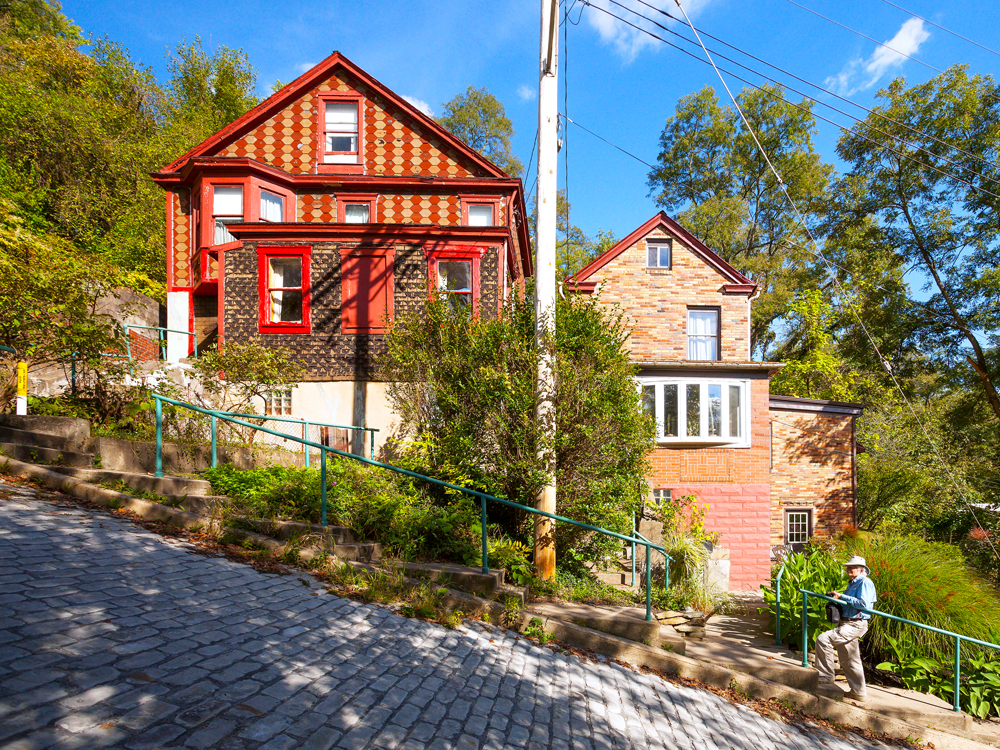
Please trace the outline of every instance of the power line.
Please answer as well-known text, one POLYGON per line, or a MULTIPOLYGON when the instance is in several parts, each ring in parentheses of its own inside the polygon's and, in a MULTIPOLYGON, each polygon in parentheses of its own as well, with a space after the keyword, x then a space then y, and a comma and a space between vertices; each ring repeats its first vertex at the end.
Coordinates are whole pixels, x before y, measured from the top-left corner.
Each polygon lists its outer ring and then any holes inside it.
MULTIPOLYGON (((997 167, 994 163, 985 158, 946 141, 930 133, 919 129, 855 102, 824 87, 756 56, 749 52, 699 28, 694 27, 703 35, 757 62, 850 105, 878 118, 904 128, 910 132, 930 139, 939 144, 992 167, 997 167)), ((698 44, 683 35, 644 16, 640 16, 666 31, 693 45, 698 44)), ((683 21, 667 11, 659 8, 643 0, 635 1, 675 21, 683 21)), ((743 68, 764 76, 758 72, 710 49, 718 56, 731 61, 743 68)), ((850 115, 845 115, 860 122, 861 120, 850 115)), ((823 106, 828 106, 825 102, 816 101, 823 106)))
POLYGON ((900 6, 888 0, 881 1, 891 6, 923 21, 945 32, 994 54, 1000 56, 1000 53, 986 46, 959 34, 951 30, 900 6))
MULTIPOLYGON (((963 492, 950 468, 941 455, 936 445, 892 371, 854 305, 846 294, 835 274, 831 274, 842 293, 847 304, 853 312, 879 360, 883 365, 920 428, 938 460, 947 473, 952 484, 962 499, 976 523, 983 532, 995 556, 1000 560, 1000 555, 985 529, 979 521, 971 504, 963 492)), ((750 125, 740 106, 698 35, 679 0, 675 0, 696 37, 744 123, 754 140, 761 155, 767 163, 787 201, 797 216, 800 224, 806 232, 819 253, 819 246, 797 205, 792 199, 780 175, 774 166, 750 125)))
MULTIPOLYGON (((884 119, 888 119, 897 124, 913 132, 934 140, 948 147, 953 148, 976 159, 975 155, 958 148, 928 133, 913 128, 897 121, 885 117, 834 93, 814 83, 799 77, 783 69, 769 63, 735 46, 724 42, 720 42, 726 46, 769 67, 861 109, 871 114, 877 114, 884 119)), ((905 139, 899 136, 895 136, 873 125, 868 125, 869 129, 899 143, 913 148, 918 152, 922 151, 932 157, 940 159, 961 170, 965 170, 980 178, 1000 185, 1000 179, 995 178, 968 168, 944 155, 936 154, 921 145, 905 139)), ((696 42, 661 24, 616 0, 608 0, 609 2, 632 13, 690 44, 696 46, 696 42)), ((812 97, 805 93, 785 84, 781 84, 784 88, 809 99, 819 106, 823 106, 860 124, 865 122, 859 118, 832 105, 812 97)), ((767 78, 764 74, 714 50, 708 50, 718 57, 732 63, 745 70, 762 77, 767 78)), ((642 4, 675 20, 680 20, 665 11, 660 10, 642 0, 636 0, 642 4)), ((847 128, 810 111, 811 115, 831 124, 848 132, 847 128)), ((754 87, 773 96, 774 94, 764 87, 754 87)), ((980 158, 982 162, 994 167, 992 163, 980 158)), ((792 106, 796 105, 781 97, 781 99, 792 106)), ((935 168, 923 162, 916 163, 930 167, 935 168)), ((745 79, 734 76, 745 82, 745 79)), ((950 172, 957 179, 961 179, 950 172)), ((701 58, 695 58, 702 62, 701 58)))
MULTIPOLYGON (((877 147, 962 184, 976 192, 1000 199, 1000 195, 973 184, 952 173, 921 161, 913 156, 881 143, 859 132, 855 132, 843 125, 816 113, 808 108, 790 101, 774 91, 754 83, 743 77, 726 69, 716 67, 714 62, 710 64, 718 71, 724 72, 741 82, 813 117, 873 144, 877 147)), ((637 25, 588 0, 583 0, 587 5, 659 41, 704 64, 709 64, 698 56, 679 47, 660 36, 637 25)), ((758 72, 736 63, 734 63, 758 75, 765 76, 758 72)), ((656 25, 656 22, 640 14, 640 17, 656 25)), ((788 87, 792 91, 807 96, 802 93, 788 87)))
MULTIPOLYGON (((568 128, 562 127, 562 145, 564 164, 564 192, 565 214, 564 241, 565 247, 569 248, 570 236, 570 207, 569 174, 568 128)), ((562 62, 564 93, 564 102, 563 111, 568 112, 568 24, 563 24, 563 37, 562 62)), ((568 21, 569 8, 565 14, 568 21)))
POLYGON ((890 47, 886 44, 866 35, 800 4, 794 0, 785 0, 788 2, 814 15, 835 25, 859 36, 903 57, 920 64, 940 74, 943 71, 929 64, 895 49, 890 47))

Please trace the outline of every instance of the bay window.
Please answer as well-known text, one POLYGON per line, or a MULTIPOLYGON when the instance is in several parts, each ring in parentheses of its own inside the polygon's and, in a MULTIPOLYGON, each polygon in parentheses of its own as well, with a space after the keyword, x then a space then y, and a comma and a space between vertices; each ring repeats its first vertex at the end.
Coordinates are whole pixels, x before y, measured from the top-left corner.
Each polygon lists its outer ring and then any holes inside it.
POLYGON ((260 333, 279 332, 308 332, 310 328, 309 312, 310 296, 310 249, 306 247, 289 248, 258 247, 259 296, 260 318, 259 329, 260 333))
POLYGON ((213 206, 212 211, 214 223, 214 239, 213 244, 218 245, 237 241, 228 231, 227 224, 243 222, 243 188, 239 185, 215 185, 213 191, 213 206))
POLYGON ((698 378, 646 377, 640 379, 639 388, 642 408, 654 417, 657 425, 657 439, 661 442, 696 442, 745 446, 749 444, 748 408, 749 382, 721 379, 698 378))

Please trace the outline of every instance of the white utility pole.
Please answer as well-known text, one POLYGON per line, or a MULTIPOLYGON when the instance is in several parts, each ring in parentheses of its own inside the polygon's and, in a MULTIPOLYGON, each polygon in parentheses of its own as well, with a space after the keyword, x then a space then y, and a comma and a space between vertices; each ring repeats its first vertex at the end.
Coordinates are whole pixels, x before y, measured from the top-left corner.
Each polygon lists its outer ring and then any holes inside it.
MULTIPOLYGON (((547 448, 538 454, 545 462, 547 482, 536 498, 536 508, 549 513, 556 513, 555 446, 556 421, 554 356, 548 353, 554 341, 556 304, 556 283, 555 274, 557 218, 558 40, 558 0, 541 0, 541 13, 538 148, 536 252, 534 273, 535 287, 536 342, 541 352, 537 376, 537 419, 541 425, 547 448)), ((536 515, 535 528, 534 561, 537 574, 544 579, 551 579, 555 574, 554 521, 536 515)))

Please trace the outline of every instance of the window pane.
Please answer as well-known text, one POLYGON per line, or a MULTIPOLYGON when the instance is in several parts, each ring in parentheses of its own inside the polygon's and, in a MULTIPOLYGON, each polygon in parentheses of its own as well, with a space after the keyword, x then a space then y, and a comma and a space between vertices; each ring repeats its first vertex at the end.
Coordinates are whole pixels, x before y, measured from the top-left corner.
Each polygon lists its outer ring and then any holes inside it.
POLYGON ((663 387, 663 412, 664 424, 663 431, 664 437, 678 437, 678 384, 665 384, 663 387))
POLYGON ((655 246, 651 245, 647 245, 647 267, 657 267, 658 250, 655 246))
POLYGON ((671 265, 671 249, 670 245, 663 245, 658 248, 659 254, 659 266, 663 268, 669 268, 671 265))
POLYGON ((270 295, 271 301, 271 322, 278 323, 302 323, 302 291, 272 291, 270 295))
POLYGON ((655 386, 651 385, 642 386, 641 401, 641 405, 644 412, 655 417, 655 386))
POLYGON ((327 134, 327 151, 342 152, 357 152, 357 136, 351 135, 327 134))
POLYGON ((707 386, 708 396, 708 436, 721 436, 722 432, 722 388, 721 384, 710 384, 707 386))
POLYGON ((264 191, 261 192, 260 218, 265 221, 272 222, 281 222, 283 219, 283 197, 264 191))
POLYGON ((686 388, 686 435, 696 437, 700 436, 700 415, 701 411, 700 404, 700 385, 694 384, 688 384, 686 388))
POLYGON ((242 216, 243 212, 242 193, 242 186, 217 186, 214 188, 213 215, 237 215, 242 216))
POLYGON ((222 244, 236 241, 236 238, 230 233, 226 227, 227 224, 235 223, 243 221, 241 217, 216 217, 215 222, 214 244, 222 244))
POLYGON ((345 210, 344 223, 369 223, 369 213, 370 209, 368 204, 353 204, 349 203, 345 205, 345 210))
POLYGON ((270 270, 269 288, 302 288, 301 258, 270 258, 269 262, 270 270))
POLYGON ((471 278, 472 261, 438 261, 438 289, 444 291, 458 291, 471 293, 472 289, 471 278))
POLYGON ((471 307, 472 299, 472 293, 456 292, 446 294, 448 303, 452 310, 467 310, 471 307))
POLYGON ((354 102, 327 102, 325 115, 327 130, 349 131, 357 131, 358 105, 354 102))
POLYGON ((788 534, 788 543, 803 543, 808 542, 809 534, 809 516, 808 512, 789 512, 786 514, 788 534))
POLYGON ((488 205, 479 204, 468 206, 468 222, 470 226, 493 226, 493 205, 488 205))
POLYGON ((729 436, 735 438, 742 437, 741 430, 742 421, 741 414, 741 388, 737 385, 729 385, 729 436))

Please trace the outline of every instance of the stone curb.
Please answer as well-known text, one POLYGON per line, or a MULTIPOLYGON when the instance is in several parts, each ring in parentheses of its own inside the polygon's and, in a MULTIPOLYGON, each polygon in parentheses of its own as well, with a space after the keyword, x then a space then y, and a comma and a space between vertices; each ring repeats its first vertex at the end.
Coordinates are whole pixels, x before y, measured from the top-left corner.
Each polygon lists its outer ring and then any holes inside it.
MULTIPOLYGON (((756 698, 787 700, 804 713, 822 717, 845 726, 863 728, 897 738, 909 738, 934 745, 937 750, 997 750, 996 746, 984 744, 964 735, 929 728, 884 715, 847 703, 819 696, 784 685, 696 660, 692 658, 530 612, 522 612, 515 629, 522 633, 533 618, 541 619, 546 630, 556 639, 620 661, 699 681, 712 687, 735 690, 756 698)), ((67 477, 55 471, 7 457, 1 457, 7 464, 6 472, 33 480, 50 488, 105 507, 125 509, 143 517, 188 529, 213 526, 212 519, 67 477)), ((449 588, 441 603, 472 615, 489 613, 492 622, 499 623, 504 608, 502 604, 449 588)), ((258 542, 272 551, 281 552, 286 546, 271 538, 251 532, 233 529, 235 534, 258 542)), ((301 558, 308 560, 323 552, 318 546, 299 549, 301 558)))

